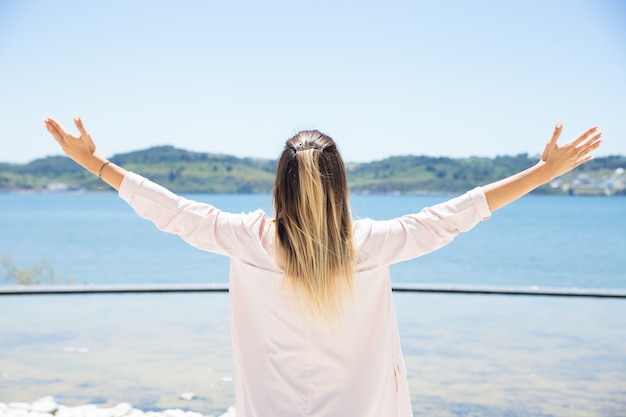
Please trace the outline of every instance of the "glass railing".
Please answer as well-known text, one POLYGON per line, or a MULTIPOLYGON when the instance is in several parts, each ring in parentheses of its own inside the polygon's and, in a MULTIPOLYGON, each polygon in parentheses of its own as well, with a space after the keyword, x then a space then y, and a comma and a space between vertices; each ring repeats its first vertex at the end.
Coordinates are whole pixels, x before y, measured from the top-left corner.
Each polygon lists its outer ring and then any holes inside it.
MULTIPOLYGON (((626 299, 620 298, 492 295, 459 293, 395 292, 394 296, 415 416, 622 416, 626 408, 626 299)), ((73 407, 90 403, 105 409, 125 402, 143 411, 181 409, 217 416, 223 415, 234 403, 233 371, 228 315, 228 295, 224 292, 200 292, 178 293, 164 292, 157 294, 138 293, 57 295, 9 295, 0 297, 0 403, 30 402, 45 396, 53 396, 57 403, 73 407)))

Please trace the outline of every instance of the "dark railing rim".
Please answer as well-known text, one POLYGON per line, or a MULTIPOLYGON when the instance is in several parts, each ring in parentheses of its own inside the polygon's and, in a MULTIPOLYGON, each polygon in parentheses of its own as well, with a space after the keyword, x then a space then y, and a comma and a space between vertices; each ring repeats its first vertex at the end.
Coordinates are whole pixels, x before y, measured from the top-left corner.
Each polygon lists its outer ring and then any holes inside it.
MULTIPOLYGON (((200 292, 229 292, 228 283, 190 283, 188 284, 118 284, 52 285, 6 285, 0 286, 0 296, 35 295, 107 294, 142 293, 177 293, 200 292)), ((396 292, 471 294, 495 295, 582 297, 615 298, 626 298, 626 289, 561 287, 521 286, 500 286, 444 284, 410 283, 391 283, 391 289, 396 292)))

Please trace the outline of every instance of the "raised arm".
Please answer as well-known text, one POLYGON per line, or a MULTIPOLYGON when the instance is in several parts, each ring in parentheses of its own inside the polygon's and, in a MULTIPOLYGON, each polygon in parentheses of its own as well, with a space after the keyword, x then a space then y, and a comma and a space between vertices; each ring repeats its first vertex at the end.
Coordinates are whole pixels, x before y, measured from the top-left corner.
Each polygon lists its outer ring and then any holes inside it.
POLYGON ((601 144, 600 138, 603 134, 597 126, 589 129, 576 138, 562 145, 557 144, 563 126, 558 122, 550 140, 547 144, 538 163, 532 167, 509 177, 481 187, 485 193, 490 210, 494 211, 508 204, 525 195, 536 188, 547 183, 593 158, 590 152, 598 148, 601 144))
POLYGON ((98 177, 118 191, 122 181, 127 172, 126 170, 110 162, 96 153, 96 147, 91 137, 84 128, 82 121, 79 117, 75 117, 74 122, 81 136, 76 136, 68 132, 55 120, 51 118, 44 119, 44 123, 46 128, 59 144, 68 157, 98 177))

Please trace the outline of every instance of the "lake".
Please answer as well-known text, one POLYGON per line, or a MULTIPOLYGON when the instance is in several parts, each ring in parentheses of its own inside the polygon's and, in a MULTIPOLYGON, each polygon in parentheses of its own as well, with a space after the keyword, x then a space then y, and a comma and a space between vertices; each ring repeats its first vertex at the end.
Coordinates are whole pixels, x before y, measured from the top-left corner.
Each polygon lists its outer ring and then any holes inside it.
MULTIPOLYGON (((572 287, 626 288, 626 198, 529 196, 495 213, 493 217, 440 250, 421 258, 393 266, 392 279, 397 282, 559 286, 572 287)), ((228 280, 228 259, 189 247, 177 237, 159 232, 148 222, 137 217, 127 204, 112 193, 87 194, 0 194, 0 257, 9 258, 19 268, 28 268, 39 262, 45 262, 64 280, 71 280, 76 283, 145 283, 224 282, 228 280)), ((396 217, 445 200, 447 196, 357 196, 351 198, 355 217, 381 219, 396 217)), ((188 197, 211 203, 220 209, 237 212, 246 212, 261 208, 271 214, 270 195, 198 195, 188 197)))

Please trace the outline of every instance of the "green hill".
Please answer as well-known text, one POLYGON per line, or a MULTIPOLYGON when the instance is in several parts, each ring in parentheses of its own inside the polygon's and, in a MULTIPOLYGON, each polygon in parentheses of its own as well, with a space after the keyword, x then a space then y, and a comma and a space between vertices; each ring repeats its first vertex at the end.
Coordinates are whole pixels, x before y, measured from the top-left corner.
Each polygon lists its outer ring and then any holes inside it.
MULTIPOLYGON (((507 176, 536 164, 536 159, 524 154, 515 156, 500 156, 493 158, 476 157, 455 159, 451 158, 406 155, 390 157, 379 161, 347 164, 348 180, 351 191, 355 193, 395 193, 406 194, 429 193, 459 193, 469 189, 507 176)), ((168 146, 160 146, 143 150, 115 155, 110 158, 113 162, 153 180, 175 192, 184 193, 270 193, 273 185, 276 160, 241 158, 225 155, 193 152, 168 146)), ((0 191, 97 190, 97 178, 64 156, 55 156, 35 160, 25 164, 0 163, 0 191)), ((611 156, 592 160, 551 186, 540 187, 538 193, 564 193, 576 189, 587 189, 605 192, 608 183, 618 193, 623 192, 624 178, 616 174, 618 169, 626 167, 626 156, 611 156)))

